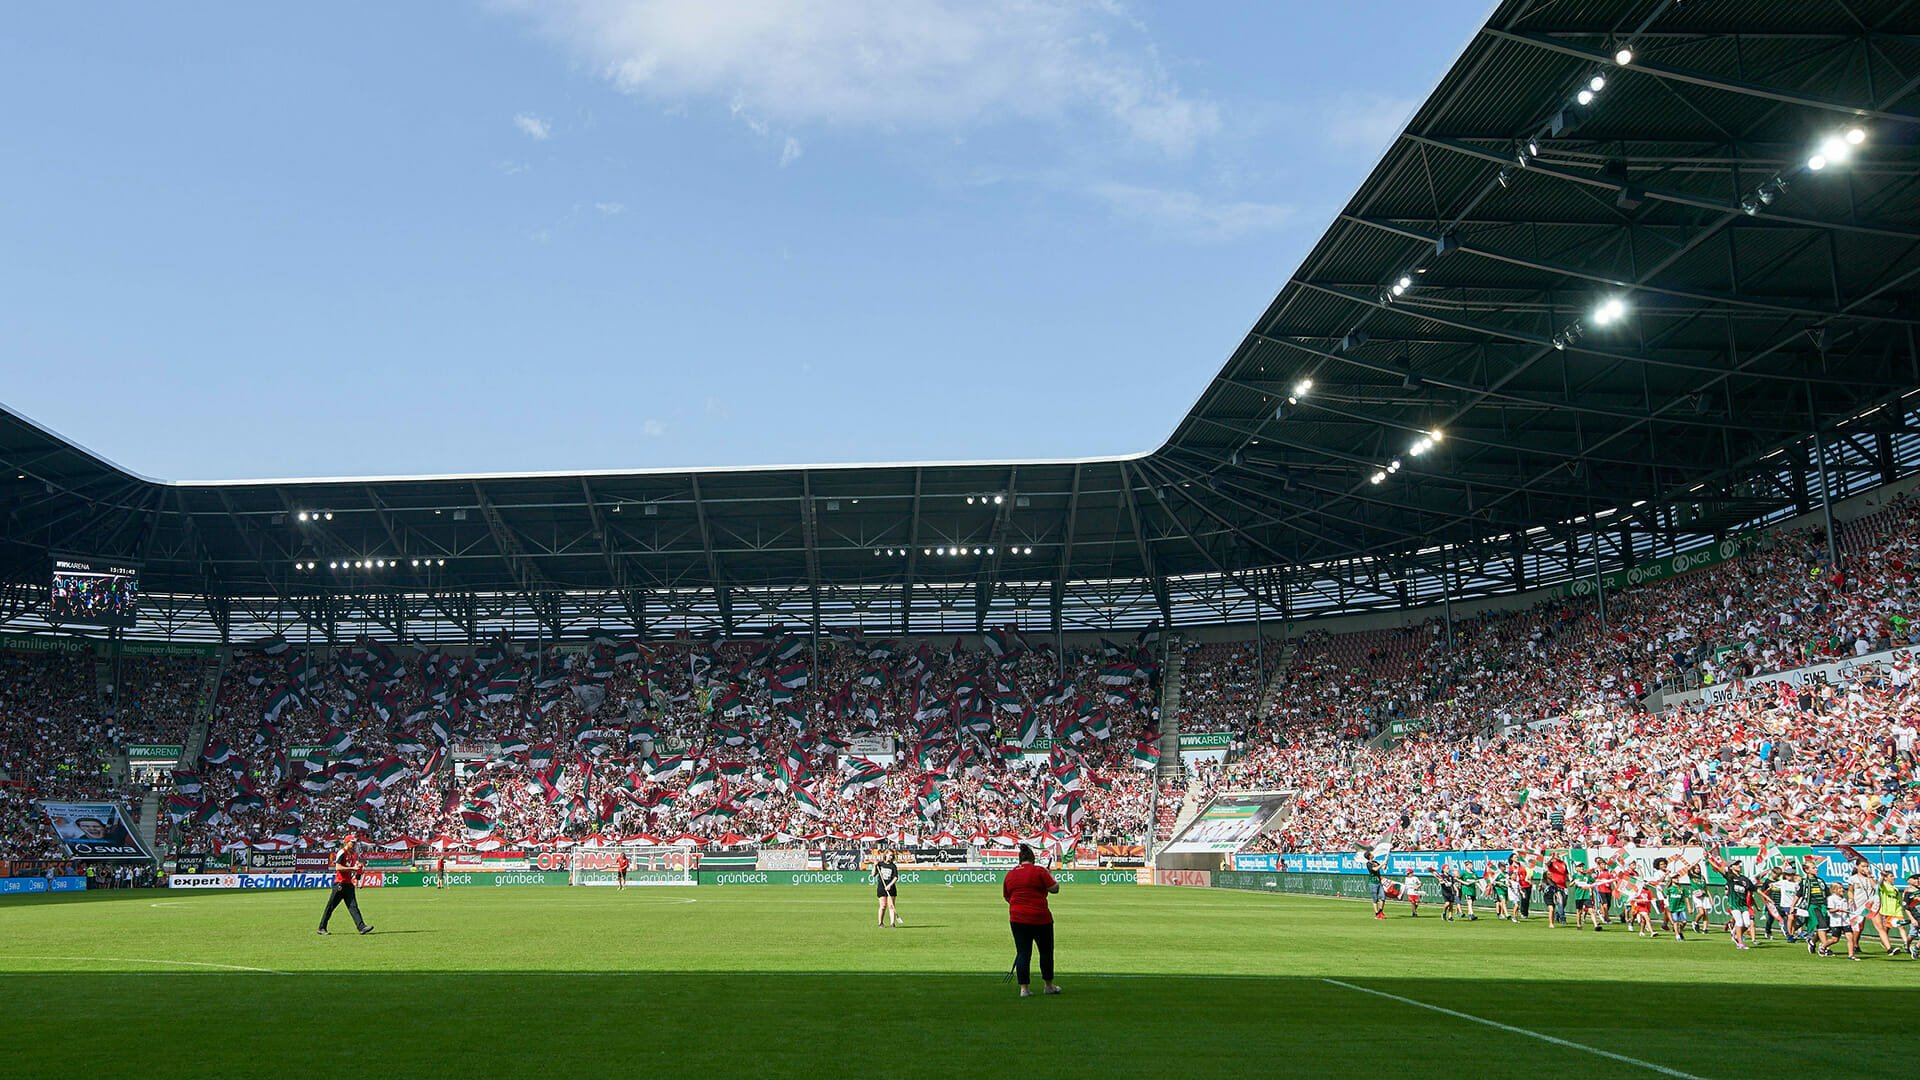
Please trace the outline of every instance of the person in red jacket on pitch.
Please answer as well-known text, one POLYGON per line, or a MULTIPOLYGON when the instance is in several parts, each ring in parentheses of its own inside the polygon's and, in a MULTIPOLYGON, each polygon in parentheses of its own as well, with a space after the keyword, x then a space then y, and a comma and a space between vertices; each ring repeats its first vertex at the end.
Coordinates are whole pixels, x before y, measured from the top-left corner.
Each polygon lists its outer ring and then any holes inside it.
POLYGON ((1015 971, 1021 997, 1030 997, 1030 962, 1033 949, 1038 946, 1044 993, 1050 995, 1061 993, 1054 981, 1053 948, 1054 944, 1053 921, 1048 905, 1047 896, 1059 893, 1059 884, 1047 870, 1035 864, 1034 852, 1029 845, 1020 844, 1018 865, 1005 876, 1002 893, 1009 905, 1009 920, 1016 947, 1015 971))

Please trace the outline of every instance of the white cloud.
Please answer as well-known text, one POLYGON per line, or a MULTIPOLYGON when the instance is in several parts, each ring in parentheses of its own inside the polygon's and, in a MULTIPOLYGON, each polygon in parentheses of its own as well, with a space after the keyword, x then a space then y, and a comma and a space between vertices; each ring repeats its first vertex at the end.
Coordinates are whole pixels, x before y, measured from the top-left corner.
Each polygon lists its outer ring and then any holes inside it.
POLYGON ((790 136, 785 139, 779 161, 779 167, 785 168, 801 157, 804 151, 800 141, 790 136))
POLYGON ((596 66, 621 90, 671 104, 691 98, 724 101, 739 119, 763 133, 770 122, 788 126, 814 124, 881 130, 952 130, 1015 120, 1063 121, 1091 114, 1139 145, 1180 157, 1221 127, 1215 106, 1182 93, 1160 66, 1142 28, 1111 0, 646 0, 506 0, 535 19, 543 31, 596 66))
POLYGON ((662 421, 656 418, 646 418, 641 425, 641 433, 645 436, 651 438, 660 438, 666 434, 666 426, 662 421))
POLYGON ((623 214, 626 210, 625 204, 620 202, 595 202, 594 207, 601 215, 612 216, 623 214))
POLYGON ((1190 239, 1205 242, 1222 242, 1285 227, 1297 219, 1296 209, 1290 205, 1239 200, 1214 200, 1190 191, 1109 182, 1095 185, 1090 191, 1120 217, 1138 222, 1190 239))
POLYGON ((528 136, 538 141, 547 140, 551 134, 551 126, 549 121, 533 114, 523 112, 515 116, 514 123, 519 130, 528 136))
POLYGON ((1323 111, 1327 119, 1326 137, 1333 145, 1374 153, 1383 152, 1391 140, 1400 133, 1420 101, 1412 98, 1366 96, 1334 99, 1323 111))

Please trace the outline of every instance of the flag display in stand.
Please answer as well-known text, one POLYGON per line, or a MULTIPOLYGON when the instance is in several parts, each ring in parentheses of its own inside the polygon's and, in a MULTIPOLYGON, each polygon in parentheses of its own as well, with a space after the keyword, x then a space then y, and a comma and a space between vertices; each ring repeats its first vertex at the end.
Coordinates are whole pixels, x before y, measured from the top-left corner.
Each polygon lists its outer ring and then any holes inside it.
POLYGON ((491 835, 494 827, 493 817, 486 809, 469 805, 460 814, 463 830, 469 839, 480 839, 491 835))

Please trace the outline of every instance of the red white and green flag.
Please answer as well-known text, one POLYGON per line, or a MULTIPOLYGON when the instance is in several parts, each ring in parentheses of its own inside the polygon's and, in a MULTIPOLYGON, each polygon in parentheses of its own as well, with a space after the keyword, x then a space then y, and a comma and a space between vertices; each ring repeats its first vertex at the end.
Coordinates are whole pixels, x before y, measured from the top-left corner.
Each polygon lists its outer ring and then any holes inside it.
POLYGON ((1158 747, 1151 743, 1141 742, 1135 745, 1130 754, 1131 759, 1135 768, 1145 771, 1150 771, 1156 769, 1159 763, 1160 753, 1158 747))
POLYGON ((806 791, 796 788, 791 793, 796 805, 801 812, 815 818, 820 819, 825 817, 826 813, 806 791))
POLYGON ((1022 748, 1031 747, 1039 737, 1040 727, 1040 721, 1037 712, 1031 711, 1023 717, 1014 744, 1022 748))
POLYGON ((687 786, 686 791, 688 795, 697 797, 710 791, 719 783, 715 770, 709 769, 696 774, 687 786))
POLYGON ((475 806, 468 806, 461 811, 460 818, 463 831, 468 839, 481 839, 491 835, 495 824, 491 815, 486 809, 475 806))
POLYGON ((805 781, 808 767, 806 755, 797 747, 790 748, 774 768, 774 783, 783 791, 792 790, 805 781))
POLYGON ((929 777, 920 785, 916 795, 917 806, 920 818, 930 821, 935 820, 943 808, 943 797, 939 784, 929 777))
POLYGON ((410 771, 409 767, 397 756, 389 756, 372 767, 371 779, 382 791, 405 778, 410 771))

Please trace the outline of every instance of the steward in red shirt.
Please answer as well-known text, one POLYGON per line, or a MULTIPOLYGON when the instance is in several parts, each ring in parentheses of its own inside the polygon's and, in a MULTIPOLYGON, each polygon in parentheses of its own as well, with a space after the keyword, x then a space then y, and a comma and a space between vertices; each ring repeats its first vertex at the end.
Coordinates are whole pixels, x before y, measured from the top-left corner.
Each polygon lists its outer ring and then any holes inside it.
POLYGON ((356 890, 357 875, 363 864, 357 852, 357 838, 350 833, 330 862, 336 879, 317 931, 321 935, 328 935, 327 925, 335 908, 341 904, 345 904, 360 934, 370 933, 374 927, 364 921, 357 907, 356 890))
POLYGON ((1048 905, 1047 896, 1059 893, 1059 885, 1047 870, 1035 865, 1033 848, 1023 843, 1019 848, 1019 864, 1007 874, 1003 882, 1003 895, 1009 906, 1010 927, 1016 946, 1015 972, 1021 998, 1030 996, 1030 962, 1033 948, 1038 947, 1045 994, 1059 994, 1061 989, 1054 983, 1053 948, 1053 921, 1048 905))

